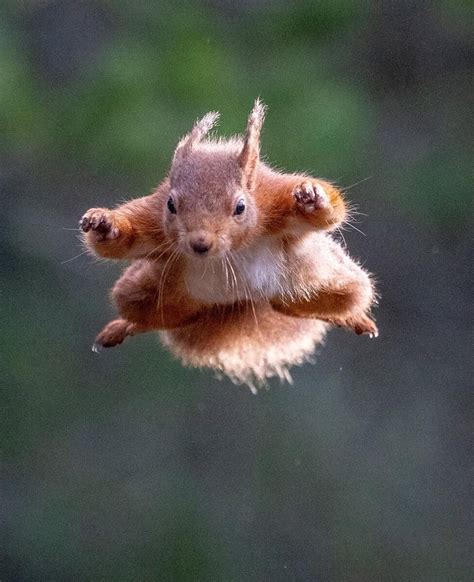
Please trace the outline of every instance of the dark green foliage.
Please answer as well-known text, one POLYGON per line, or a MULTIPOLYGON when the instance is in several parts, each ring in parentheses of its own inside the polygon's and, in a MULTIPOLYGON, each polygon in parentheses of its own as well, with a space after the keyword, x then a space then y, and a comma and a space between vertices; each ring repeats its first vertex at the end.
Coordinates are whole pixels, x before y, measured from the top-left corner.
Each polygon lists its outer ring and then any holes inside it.
POLYGON ((11 0, 0 8, 0 96, 2 219, 0 229, 0 295, 2 386, 3 571, 0 580, 319 580, 460 581, 470 579, 467 504, 469 357, 468 231, 470 186, 469 115, 468 2, 288 2, 53 1, 11 0), (382 301, 377 314, 382 336, 375 342, 333 331, 314 365, 295 371, 295 387, 274 385, 258 396, 179 365, 159 346, 156 336, 136 337, 119 349, 98 355, 89 352, 93 337, 113 312, 105 296, 121 268, 83 256, 74 229, 84 210, 148 193, 164 176, 177 141, 201 114, 213 109, 222 112, 221 134, 242 132, 253 100, 259 95, 269 106, 262 147, 270 162, 289 170, 305 170, 348 186, 370 177, 347 192, 363 213, 357 225, 367 236, 349 229, 345 234, 350 249, 379 278, 382 301))

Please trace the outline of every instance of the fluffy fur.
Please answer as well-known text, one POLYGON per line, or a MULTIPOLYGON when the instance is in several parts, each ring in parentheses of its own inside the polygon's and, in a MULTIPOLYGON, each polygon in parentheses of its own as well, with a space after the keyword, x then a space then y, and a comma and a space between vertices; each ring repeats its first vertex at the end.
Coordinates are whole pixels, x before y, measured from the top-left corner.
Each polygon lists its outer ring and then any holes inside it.
POLYGON ((259 302, 253 306, 249 303, 244 303, 239 306, 217 306, 193 324, 181 328, 160 333, 162 341, 184 364, 195 367, 209 368, 220 374, 225 374, 236 384, 245 383, 254 391, 273 376, 291 382, 289 370, 292 366, 311 361, 315 348, 324 338, 328 324, 318 320, 297 318, 286 316, 276 311, 267 303, 259 302))
POLYGON ((151 196, 134 200, 113 210, 92 208, 81 219, 87 247, 101 257, 133 260, 111 292, 121 317, 108 324, 96 338, 96 347, 111 347, 120 343, 128 336, 151 330, 160 330, 163 341, 184 363, 212 368, 240 382, 254 386, 275 375, 288 379, 288 368, 307 360, 323 337, 329 324, 347 327, 358 333, 377 334, 377 329, 369 314, 375 295, 372 279, 331 237, 330 232, 346 219, 346 208, 341 192, 328 182, 303 175, 276 172, 260 160, 259 140, 265 109, 258 100, 250 114, 244 139, 216 140, 204 139, 218 118, 216 113, 207 114, 178 144, 168 176, 151 196))

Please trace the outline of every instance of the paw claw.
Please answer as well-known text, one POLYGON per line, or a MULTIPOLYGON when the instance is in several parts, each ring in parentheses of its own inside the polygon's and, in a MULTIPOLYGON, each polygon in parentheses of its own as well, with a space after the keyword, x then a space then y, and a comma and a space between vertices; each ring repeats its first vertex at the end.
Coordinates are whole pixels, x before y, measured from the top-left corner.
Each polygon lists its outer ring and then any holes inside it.
POLYGON ((101 351, 105 348, 110 348, 122 343, 128 335, 133 335, 134 325, 128 321, 123 319, 119 319, 109 322, 97 336, 91 350, 97 353, 101 351))
POLYGON ((363 335, 365 334, 369 336, 369 338, 377 338, 379 334, 378 329, 374 321, 367 316, 366 316, 352 325, 353 329, 357 335, 363 335))
POLYGON ((89 228, 90 230, 89 220, 85 215, 79 222, 79 226, 84 232, 88 232, 89 228))
POLYGON ((332 324, 345 327, 352 330, 356 335, 368 335, 369 338, 376 338, 380 335, 377 327, 374 321, 367 315, 363 315, 355 319, 350 318, 346 320, 334 320, 332 324))

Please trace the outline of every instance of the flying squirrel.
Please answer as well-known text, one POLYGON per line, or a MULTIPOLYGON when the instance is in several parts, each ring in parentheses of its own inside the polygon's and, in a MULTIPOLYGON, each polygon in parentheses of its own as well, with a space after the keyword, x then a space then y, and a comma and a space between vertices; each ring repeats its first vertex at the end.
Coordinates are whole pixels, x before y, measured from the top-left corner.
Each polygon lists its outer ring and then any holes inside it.
POLYGON ((210 368, 254 389, 273 375, 291 381, 289 367, 309 360, 330 326, 338 326, 375 337, 379 332, 369 313, 377 299, 372 276, 348 256, 346 251, 330 234, 347 219, 347 208, 341 191, 329 182, 302 174, 282 173, 273 169, 260 159, 260 135, 266 107, 257 99, 249 116, 244 138, 214 139, 207 137, 220 115, 214 111, 206 114, 178 144, 167 176, 151 195, 132 200, 114 209, 92 208, 85 213, 80 222, 87 248, 99 257, 132 261, 110 292, 121 317, 108 323, 96 338, 93 349, 108 348, 122 343, 126 337, 158 329, 163 343, 187 365, 210 368))

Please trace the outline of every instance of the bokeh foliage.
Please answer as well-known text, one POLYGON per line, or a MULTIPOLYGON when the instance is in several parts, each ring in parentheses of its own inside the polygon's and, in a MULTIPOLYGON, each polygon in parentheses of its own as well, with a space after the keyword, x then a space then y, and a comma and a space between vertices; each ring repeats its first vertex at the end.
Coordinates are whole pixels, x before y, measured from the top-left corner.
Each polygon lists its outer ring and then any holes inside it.
POLYGON ((469 293, 470 158, 467 117, 470 90, 467 2, 242 1, 170 2, 99 0, 8 1, 0 9, 0 108, 3 216, 0 237, 2 350, 3 560, 1 580, 470 580, 469 521, 463 508, 468 497, 469 293), (83 210, 148 193, 164 175, 177 140, 199 115, 216 108, 223 114, 219 134, 239 133, 256 95, 269 105, 262 150, 277 167, 310 171, 347 187, 364 179, 346 194, 359 205, 365 237, 354 231, 344 233, 350 250, 378 277, 382 298, 378 316, 382 334, 376 343, 333 331, 314 364, 295 371, 294 387, 276 385, 257 396, 207 374, 181 368, 151 336, 135 338, 118 350, 97 357, 88 350, 93 336, 112 313, 105 296, 121 268, 83 256, 74 229, 83 210))

